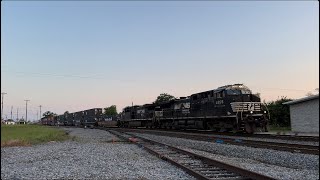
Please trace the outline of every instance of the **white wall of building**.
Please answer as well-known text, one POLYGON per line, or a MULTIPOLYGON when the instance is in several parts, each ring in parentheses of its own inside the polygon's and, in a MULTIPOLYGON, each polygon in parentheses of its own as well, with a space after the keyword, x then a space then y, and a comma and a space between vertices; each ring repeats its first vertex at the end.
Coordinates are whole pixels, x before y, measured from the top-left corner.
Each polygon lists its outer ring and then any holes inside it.
POLYGON ((319 98, 311 100, 290 105, 291 126, 293 132, 298 132, 315 133, 319 133, 319 98))

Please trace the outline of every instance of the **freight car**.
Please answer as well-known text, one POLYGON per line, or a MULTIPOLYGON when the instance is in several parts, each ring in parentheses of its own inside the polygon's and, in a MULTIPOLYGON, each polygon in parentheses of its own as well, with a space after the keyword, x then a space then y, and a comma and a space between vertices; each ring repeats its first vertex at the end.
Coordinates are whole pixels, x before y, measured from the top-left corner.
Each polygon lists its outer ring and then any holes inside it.
POLYGON ((57 124, 57 117, 55 116, 48 116, 50 117, 45 117, 41 118, 41 123, 42 125, 46 125, 53 126, 57 124))
POLYGON ((149 104, 138 106, 126 107, 121 114, 119 126, 124 127, 136 127, 165 128, 186 129, 188 128, 221 131, 244 131, 248 133, 252 133, 256 131, 267 131, 267 125, 269 117, 269 113, 266 106, 261 102, 260 97, 256 94, 252 94, 252 92, 249 88, 242 84, 233 84, 224 86, 211 90, 193 94, 188 97, 184 97, 159 104, 149 104))
POLYGON ((90 127, 88 126, 92 127, 96 125, 97 125, 98 122, 102 120, 102 108, 94 108, 92 109, 91 109, 83 111, 83 120, 81 122, 81 126, 86 127, 90 127))
POLYGON ((69 126, 73 126, 74 124, 74 113, 69 113, 65 114, 65 120, 64 125, 69 126))
POLYGON ((55 118, 57 118, 57 125, 64 125, 65 121, 65 116, 63 115, 59 115, 55 118))
POLYGON ((83 119, 84 111, 80 111, 73 113, 74 114, 73 121, 73 125, 76 126, 80 127, 82 125, 83 119))
POLYGON ((90 109, 76 112, 72 113, 66 113, 55 117, 57 120, 57 124, 61 125, 70 126, 87 127, 92 126, 90 127, 97 125, 97 122, 102 120, 102 108, 92 108, 94 109, 90 109))

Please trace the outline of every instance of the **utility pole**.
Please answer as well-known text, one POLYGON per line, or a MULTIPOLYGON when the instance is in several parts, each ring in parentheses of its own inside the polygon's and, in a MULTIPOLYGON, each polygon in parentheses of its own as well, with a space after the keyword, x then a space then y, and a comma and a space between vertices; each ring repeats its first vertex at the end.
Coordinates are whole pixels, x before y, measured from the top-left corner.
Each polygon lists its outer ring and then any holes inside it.
POLYGON ((23 100, 26 101, 26 118, 25 122, 27 122, 27 105, 28 101, 31 101, 29 100, 23 100))
POLYGON ((11 106, 11 118, 13 121, 12 112, 13 106, 11 106))
POLYGON ((19 120, 18 115, 18 107, 17 110, 17 122, 19 120))
POLYGON ((41 115, 41 108, 42 106, 40 104, 39 108, 40 106, 40 121, 42 116, 41 115))
POLYGON ((5 92, 1 93, 2 97, 2 102, 1 115, 1 121, 3 117, 2 118, 3 114, 3 103, 4 95, 8 93, 3 93, 5 92))

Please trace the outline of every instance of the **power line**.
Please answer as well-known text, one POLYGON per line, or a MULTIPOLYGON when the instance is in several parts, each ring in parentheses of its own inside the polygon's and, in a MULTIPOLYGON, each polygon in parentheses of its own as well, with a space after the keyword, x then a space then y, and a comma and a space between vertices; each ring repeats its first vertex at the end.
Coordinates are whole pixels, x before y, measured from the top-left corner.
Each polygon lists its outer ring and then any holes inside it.
POLYGON ((100 77, 86 76, 72 75, 60 74, 44 73, 38 73, 22 72, 15 72, 16 74, 29 75, 27 74, 32 75, 48 76, 57 77, 64 77, 79 78, 94 79, 104 79, 106 78, 100 77))
MULTIPOLYGON (((86 76, 62 74, 45 73, 41 73, 25 72, 16 72, 10 71, 10 73, 13 73, 25 75, 32 75, 41 76, 58 77, 73 78, 90 79, 99 79, 106 80, 106 78, 104 77, 90 76, 86 76)), ((309 92, 309 90, 293 89, 283 88, 279 88, 261 87, 257 87, 251 86, 251 88, 255 88, 263 90, 268 90, 266 89, 274 90, 291 91, 309 92)), ((132 82, 132 80, 127 80, 129 82, 132 82)), ((126 80, 122 80, 122 81, 126 81, 126 80)))
MULTIPOLYGON (((45 73, 41 73, 25 72, 15 72, 11 71, 8 73, 13 73, 19 75, 25 75, 42 76, 55 77, 62 78, 60 77, 67 78, 73 78, 88 79, 105 80, 106 80, 107 75, 102 75, 105 77, 89 76, 74 75, 60 74, 45 73)), ((124 82, 128 82, 130 83, 134 80, 120 80, 120 81, 124 82)), ((108 81, 116 81, 113 79, 108 79, 108 81)), ((119 80, 115 80, 118 82, 119 80)))
POLYGON ((259 87, 251 86, 249 87, 261 90, 269 90, 267 89, 271 90, 275 90, 290 91, 295 91, 306 92, 310 92, 308 90, 294 89, 281 88, 277 88, 263 87, 259 87))

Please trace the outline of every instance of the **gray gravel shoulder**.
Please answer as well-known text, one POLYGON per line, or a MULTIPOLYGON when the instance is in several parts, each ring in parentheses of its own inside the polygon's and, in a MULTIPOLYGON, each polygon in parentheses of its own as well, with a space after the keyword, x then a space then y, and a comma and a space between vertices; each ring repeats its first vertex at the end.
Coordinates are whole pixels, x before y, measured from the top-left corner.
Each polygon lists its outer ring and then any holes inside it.
POLYGON ((131 133, 139 136, 164 143, 169 145, 173 145, 181 147, 189 150, 208 155, 210 157, 242 167, 260 173, 279 179, 319 179, 319 156, 313 155, 295 153, 285 152, 267 149, 254 148, 248 147, 231 145, 191 140, 180 138, 169 137, 165 136, 160 136, 147 134, 131 133))
POLYGON ((67 128, 70 134, 77 137, 77 141, 54 142, 28 147, 11 147, 1 148, 1 179, 141 179, 173 179, 195 179, 183 171, 148 153, 144 150, 133 144, 121 143, 105 143, 109 141, 117 139, 113 135, 105 131, 92 129, 71 128, 67 128))

